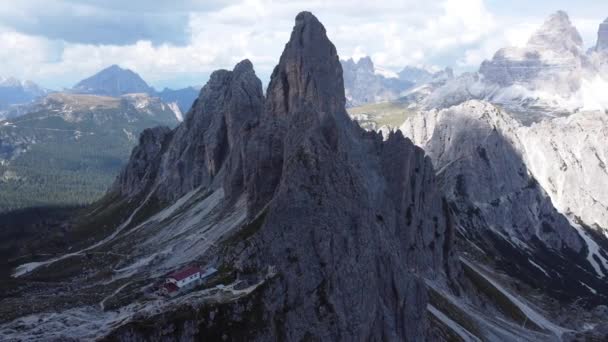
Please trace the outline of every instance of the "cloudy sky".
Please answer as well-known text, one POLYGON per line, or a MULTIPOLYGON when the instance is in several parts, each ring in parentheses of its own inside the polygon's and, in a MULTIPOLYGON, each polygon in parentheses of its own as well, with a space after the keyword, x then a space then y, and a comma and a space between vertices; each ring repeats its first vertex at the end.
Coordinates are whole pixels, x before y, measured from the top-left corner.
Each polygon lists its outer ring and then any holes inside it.
POLYGON ((472 70, 502 46, 524 44, 531 32, 542 23, 545 17, 559 9, 566 10, 583 37, 586 46, 594 45, 598 26, 608 15, 608 0, 539 0, 532 3, 528 0, 410 0, 388 1, 350 0, 295 0, 291 1, 249 0, 10 0, 0 5, 0 75, 32 80, 46 87, 57 89, 71 86, 79 80, 111 64, 118 64, 132 69, 157 88, 203 84, 212 70, 230 67, 243 58, 251 59, 264 83, 276 63, 293 25, 293 19, 300 10, 310 10, 322 21, 342 58, 371 55, 375 62, 385 68, 398 71, 406 65, 437 67, 452 66, 457 72, 472 70))

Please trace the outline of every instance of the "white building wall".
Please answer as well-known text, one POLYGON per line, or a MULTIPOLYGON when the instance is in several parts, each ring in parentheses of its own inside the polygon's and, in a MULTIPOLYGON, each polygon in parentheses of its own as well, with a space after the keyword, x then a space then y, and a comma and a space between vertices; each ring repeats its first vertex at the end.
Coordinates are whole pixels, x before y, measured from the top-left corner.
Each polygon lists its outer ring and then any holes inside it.
POLYGON ((200 279, 200 272, 192 275, 187 278, 184 279, 177 282, 177 286, 181 288, 199 279, 200 279))

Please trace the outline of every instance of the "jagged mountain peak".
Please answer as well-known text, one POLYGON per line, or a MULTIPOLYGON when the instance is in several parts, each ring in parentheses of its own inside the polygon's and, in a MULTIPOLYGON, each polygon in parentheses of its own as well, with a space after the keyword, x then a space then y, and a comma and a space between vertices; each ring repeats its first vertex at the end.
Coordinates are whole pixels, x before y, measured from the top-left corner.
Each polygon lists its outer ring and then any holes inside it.
POLYGON ((531 37, 528 42, 528 47, 535 47, 541 49, 546 49, 560 51, 564 50, 573 52, 582 50, 583 43, 582 38, 576 27, 573 26, 567 13, 560 10, 550 15, 545 21, 539 30, 536 31, 531 37))
POLYGON ((238 63, 237 63, 233 69, 233 73, 237 74, 254 72, 254 67, 252 63, 249 59, 245 59, 238 63))
POLYGON ((362 57, 358 60, 357 65, 361 67, 367 68, 373 71, 374 69, 374 64, 370 56, 366 56, 362 57))
POLYGON ((297 16, 290 40, 286 45, 279 63, 272 74, 267 93, 268 94, 267 103, 270 114, 280 116, 300 110, 307 106, 319 113, 329 113, 346 117, 344 85, 342 75, 342 69, 335 46, 327 37, 325 28, 311 12, 302 12, 297 16))

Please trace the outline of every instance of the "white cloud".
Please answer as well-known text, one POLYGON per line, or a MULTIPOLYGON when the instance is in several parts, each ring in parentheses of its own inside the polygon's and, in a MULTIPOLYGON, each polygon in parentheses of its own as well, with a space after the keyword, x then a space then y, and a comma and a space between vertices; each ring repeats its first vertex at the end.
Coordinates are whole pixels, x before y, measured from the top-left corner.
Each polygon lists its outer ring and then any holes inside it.
MULTIPOLYGON (((543 20, 541 18, 518 23, 516 18, 505 18, 490 11, 483 0, 453 0, 433 1, 411 0, 373 2, 365 0, 317 0, 305 1, 239 0, 229 4, 219 0, 210 8, 198 8, 202 0, 184 0, 179 2, 180 14, 191 5, 194 10, 187 15, 188 44, 153 43, 146 39, 123 45, 70 43, 60 39, 52 39, 20 33, 6 28, 0 31, 0 74, 35 80, 49 87, 69 87, 79 80, 111 64, 116 64, 133 69, 154 85, 185 86, 192 83, 204 83, 209 73, 219 68, 230 68, 243 58, 250 58, 263 81, 270 75, 289 36, 295 15, 302 10, 309 10, 316 14, 323 23, 342 58, 371 56, 378 65, 397 71, 406 65, 453 66, 465 69, 476 68, 483 59, 490 58, 498 48, 508 45, 522 45, 530 33, 543 20)), ((87 4, 109 10, 120 8, 120 2, 113 0, 102 6, 99 0, 87 0, 87 4)), ((600 22, 586 19, 573 22, 583 25, 585 32, 590 32, 600 22)), ((127 6, 127 10, 136 13, 137 6, 127 6)), ((170 7, 164 6, 163 10, 169 11, 170 7)))

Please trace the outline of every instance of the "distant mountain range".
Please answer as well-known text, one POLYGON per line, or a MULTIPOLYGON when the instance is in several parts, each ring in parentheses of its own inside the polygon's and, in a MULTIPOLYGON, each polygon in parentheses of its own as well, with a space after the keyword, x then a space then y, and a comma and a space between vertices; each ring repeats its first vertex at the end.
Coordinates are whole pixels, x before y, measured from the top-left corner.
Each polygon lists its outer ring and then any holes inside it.
MULTIPOLYGON (((63 92, 116 97, 127 94, 136 93, 142 93, 157 97, 167 104, 175 103, 181 113, 187 112, 198 95, 200 88, 194 87, 188 87, 181 89, 172 89, 166 88, 159 92, 149 85, 136 73, 129 69, 124 69, 116 65, 112 65, 89 77, 77 83, 73 88, 64 90, 63 92)), ((0 78, 0 120, 15 117, 29 112, 28 106, 38 99, 56 91, 45 89, 30 81, 21 81, 14 78, 0 78)))
POLYGON ((424 108, 447 108, 471 99, 485 100, 502 106, 517 115, 518 119, 528 124, 548 117, 564 115, 578 111, 608 109, 608 98, 604 95, 608 85, 608 31, 606 21, 599 26, 596 48, 585 51, 581 36, 565 12, 559 11, 550 16, 544 23, 529 39, 525 47, 508 47, 498 50, 492 59, 483 62, 478 72, 464 74, 447 83, 428 96, 421 104, 424 108))
POLYGON ((137 144, 139 135, 145 128, 161 125, 174 127, 178 122, 174 108, 147 94, 130 94, 117 97, 63 93, 53 93, 31 105, 27 114, 0 122, 0 212, 25 207, 49 205, 71 205, 91 202, 103 194, 127 159, 132 148, 137 144))
POLYGON ((17 105, 29 103, 35 99, 48 94, 49 91, 30 81, 21 81, 14 78, 4 78, 0 77, 0 120, 4 117, 6 112, 10 111, 12 109, 17 105))
POLYGON ((166 88, 159 92, 149 85, 136 73, 129 69, 124 69, 116 65, 113 65, 81 81, 72 88, 70 92, 110 96, 118 96, 131 93, 145 93, 154 96, 158 96, 163 102, 170 103, 176 103, 181 111, 185 113, 190 109, 200 90, 195 87, 188 87, 174 90, 166 88))
POLYGON ((381 67, 375 65, 370 57, 368 56, 359 59, 356 63, 352 58, 341 62, 343 70, 344 83, 348 107, 354 107, 393 100, 406 95, 408 91, 414 88, 425 84, 441 82, 442 83, 449 79, 453 78, 453 71, 449 68, 435 72, 422 68, 407 66, 400 72, 396 73, 381 67))
POLYGON ((160 93, 151 87, 135 72, 113 65, 81 81, 71 89, 63 92, 53 92, 42 88, 31 82, 22 82, 12 78, 0 80, 0 98, 3 102, 0 108, 0 212, 33 206, 88 204, 103 194, 127 159, 140 134, 144 129, 160 125, 172 127, 181 121, 200 91, 191 87, 177 90, 165 89, 160 93))
POLYGON ((90 94, 108 96, 118 96, 131 93, 145 93, 154 96, 158 96, 163 102, 170 103, 175 102, 183 113, 187 112, 198 95, 199 89, 193 87, 189 87, 175 90, 167 88, 159 92, 149 85, 136 73, 129 69, 124 69, 116 65, 112 65, 89 77, 81 81, 73 87, 70 91, 76 93, 90 94))

